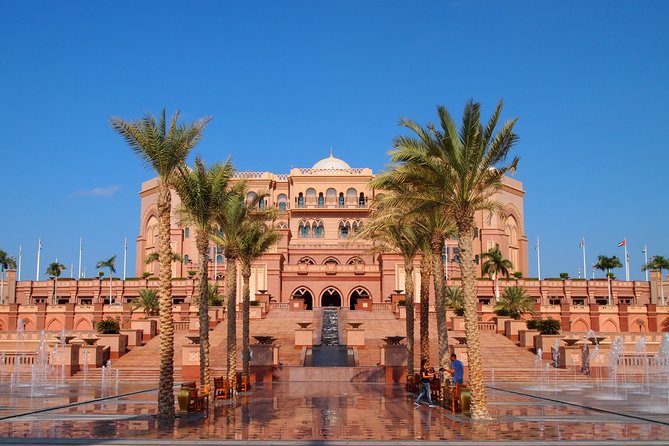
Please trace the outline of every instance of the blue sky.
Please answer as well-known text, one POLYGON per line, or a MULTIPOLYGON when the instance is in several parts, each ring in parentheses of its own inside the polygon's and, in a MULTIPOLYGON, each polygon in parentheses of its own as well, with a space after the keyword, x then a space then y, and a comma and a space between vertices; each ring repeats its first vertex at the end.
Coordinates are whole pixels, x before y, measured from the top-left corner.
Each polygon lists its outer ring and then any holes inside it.
POLYGON ((11 0, 0 2, 0 160, 2 183, 0 247, 15 257, 23 246, 23 279, 34 278, 38 236, 44 240, 41 269, 54 258, 76 270, 79 238, 84 238, 84 267, 91 277, 96 262, 117 253, 120 272, 124 237, 128 237, 128 276, 134 275, 134 242, 139 230, 139 188, 151 176, 109 126, 110 115, 136 120, 148 112, 180 109, 185 121, 208 115, 214 116, 197 151, 210 163, 232 157, 237 169, 286 173, 293 167, 309 167, 330 152, 355 167, 371 167, 376 173, 385 166, 400 116, 424 123, 435 119, 435 105, 443 104, 457 117, 470 97, 482 103, 486 118, 500 98, 505 100, 504 119, 520 117, 516 129, 521 138, 514 151, 521 159, 516 176, 526 187, 525 228, 530 244, 530 276, 537 275, 535 239, 541 237, 542 276, 556 276, 564 270, 575 277, 582 265, 581 236, 586 238, 589 266, 598 254, 624 256, 617 243, 627 237, 633 279, 641 279, 642 249, 646 243, 650 254, 669 255, 669 242, 664 232, 669 212, 664 201, 668 156, 669 2, 577 1, 554 2, 485 0, 398 2, 393 1, 141 2, 40 2, 11 0))

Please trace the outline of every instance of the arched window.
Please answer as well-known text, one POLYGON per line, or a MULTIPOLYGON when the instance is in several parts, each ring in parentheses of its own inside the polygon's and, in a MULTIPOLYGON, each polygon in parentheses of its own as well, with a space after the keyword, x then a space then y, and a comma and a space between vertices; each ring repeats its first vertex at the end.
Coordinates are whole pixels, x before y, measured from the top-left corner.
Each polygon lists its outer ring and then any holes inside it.
POLYGON ((479 229, 480 228, 476 227, 474 229, 474 238, 478 238, 479 236, 479 229))
POLYGON ((216 263, 219 264, 223 263, 223 256, 219 254, 219 255, 216 256, 216 263))
POLYGON ((312 259, 308 257, 304 257, 298 261, 298 264, 304 264, 311 265, 315 265, 315 261, 312 259))
POLYGON ((183 256, 183 260, 184 264, 188 264, 190 261, 189 257, 187 254, 183 256))
POLYGON ((324 207, 325 201, 323 193, 321 191, 318 196, 318 206, 319 208, 323 208, 324 207))
POLYGON ((364 265, 365 263, 361 258, 356 256, 357 257, 353 257, 347 261, 347 264, 350 265, 364 265))
POLYGON ((302 220, 299 224, 299 237, 302 238, 309 238, 311 230, 309 222, 303 221, 302 220))
POLYGON ((298 208, 303 208, 304 206, 304 197, 302 192, 300 192, 297 199, 298 208))
POLYGON ((350 233, 350 223, 347 221, 341 221, 339 225, 339 237, 342 238, 348 238, 350 233))
POLYGON ((317 194, 315 189, 313 188, 308 188, 306 191, 306 205, 309 206, 313 206, 316 204, 316 200, 317 194))
POLYGON ((287 196, 284 194, 279 194, 277 198, 278 203, 278 207, 280 211, 286 211, 287 207, 287 196))
POLYGON ((362 229, 363 223, 361 220, 356 220, 352 223, 351 228, 353 233, 356 233, 362 229))
POLYGON ((343 208, 345 204, 345 201, 343 192, 339 194, 338 201, 338 206, 341 208, 343 208))
POLYGON ((346 204, 349 205, 355 205, 358 196, 357 191, 355 188, 349 188, 346 192, 346 204))
POLYGON ((363 192, 361 192, 359 196, 358 203, 358 204, 360 208, 364 208, 366 205, 366 198, 363 192))
POLYGON ((190 234, 189 227, 186 227, 184 230, 184 236, 185 238, 189 238, 189 232, 190 234))
POLYGON ((326 192, 326 204, 331 205, 335 205, 337 201, 337 193, 335 189, 333 188, 328 188, 326 192))
POLYGON ((312 224, 313 231, 313 234, 314 238, 323 238, 324 234, 324 226, 322 221, 318 221, 312 224))
POLYGON ((264 209, 265 207, 266 202, 264 198, 262 199, 260 199, 258 203, 259 209, 264 209))
POLYGON ((333 257, 328 257, 328 258, 324 260, 323 264, 326 265, 339 265, 340 263, 337 258, 333 257))
POLYGON ((288 229, 288 225, 287 223, 282 221, 282 222, 277 223, 276 228, 277 229, 288 229))
POLYGON ((257 195, 255 192, 251 191, 249 191, 246 195, 246 200, 245 198, 246 204, 249 204, 256 200, 258 196, 257 195))

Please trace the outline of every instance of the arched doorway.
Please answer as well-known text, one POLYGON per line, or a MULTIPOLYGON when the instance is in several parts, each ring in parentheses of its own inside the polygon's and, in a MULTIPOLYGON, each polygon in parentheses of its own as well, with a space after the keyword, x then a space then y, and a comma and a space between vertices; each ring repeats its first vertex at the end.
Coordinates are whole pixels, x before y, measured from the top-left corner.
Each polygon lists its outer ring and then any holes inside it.
POLYGON ((306 310, 313 310, 313 296, 311 292, 306 288, 303 287, 298 289, 292 294, 291 298, 299 298, 304 299, 304 303, 306 304, 306 310))
POLYGON ((355 310, 355 306, 357 303, 358 299, 363 298, 370 298, 368 291, 361 287, 357 288, 351 293, 349 301, 350 302, 350 306, 349 306, 351 310, 355 310))
POLYGON ((337 289, 331 287, 326 289, 323 293, 321 297, 321 307, 341 307, 341 295, 337 289))

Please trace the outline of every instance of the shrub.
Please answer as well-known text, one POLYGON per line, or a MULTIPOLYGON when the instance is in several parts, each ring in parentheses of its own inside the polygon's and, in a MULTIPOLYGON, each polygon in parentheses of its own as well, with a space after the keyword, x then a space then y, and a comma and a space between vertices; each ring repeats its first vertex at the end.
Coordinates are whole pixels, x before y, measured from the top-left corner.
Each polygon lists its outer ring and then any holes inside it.
POLYGON ((255 306, 253 307, 260 306, 260 302, 256 300, 250 300, 249 303, 250 306, 255 306))
POLYGON ((559 277, 564 280, 569 279, 569 274, 567 272, 563 272, 559 274, 559 277))
POLYGON ((99 271, 98 273, 98 277, 102 278, 103 277, 105 273, 103 271, 99 271))
POLYGON ((522 278, 523 274, 521 271, 517 271, 513 273, 513 277, 517 279, 518 279, 522 278))
POLYGON ((142 274, 142 278, 146 279, 147 278, 153 274, 150 272, 143 272, 142 274))
POLYGON ((198 273, 195 271, 188 271, 188 275, 189 277, 193 277, 198 273))
POLYGON ((404 306, 402 307, 406 306, 406 300, 402 299, 404 300, 399 300, 397 303, 398 306, 404 306))
POLYGON ((543 335, 555 335, 559 333, 561 326, 560 321, 550 318, 543 320, 527 320, 527 328, 531 330, 537 330, 543 335))
POLYGON ((118 319, 107 318, 107 319, 100 321, 94 322, 94 326, 98 334, 118 334, 120 331, 120 323, 118 319))

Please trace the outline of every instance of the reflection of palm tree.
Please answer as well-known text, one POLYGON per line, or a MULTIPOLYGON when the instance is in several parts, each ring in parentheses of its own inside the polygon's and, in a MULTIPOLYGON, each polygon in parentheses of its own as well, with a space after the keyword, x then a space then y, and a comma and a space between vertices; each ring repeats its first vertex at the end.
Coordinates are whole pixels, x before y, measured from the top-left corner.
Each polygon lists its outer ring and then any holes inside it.
POLYGON ((50 263, 45 271, 46 274, 54 278, 54 296, 52 304, 55 305, 57 302, 57 279, 66 268, 63 264, 59 263, 57 261, 50 263))
POLYGON ((516 169, 518 157, 507 163, 507 157, 518 136, 513 131, 515 120, 507 121, 499 131, 495 131, 502 109, 501 101, 486 126, 480 123, 480 104, 470 101, 465 106, 460 131, 445 107, 438 107, 439 127, 430 123, 425 129, 409 119, 402 120, 400 124, 414 132, 417 137, 396 137, 395 149, 391 154, 391 160, 399 164, 405 182, 413 185, 412 193, 404 198, 408 201, 422 200, 424 207, 441 206, 444 214, 452 216, 455 221, 458 232, 458 243, 460 250, 462 282, 465 299, 465 319, 472 398, 472 418, 476 420, 489 419, 486 391, 483 380, 483 372, 478 325, 475 272, 473 251, 474 219, 476 212, 484 210, 498 212, 502 205, 494 199, 495 193, 501 189, 503 176, 516 169))
POLYGON ((97 262, 96 267, 97 269, 104 268, 108 268, 110 276, 109 291, 110 292, 109 303, 112 304, 114 303, 113 298, 112 289, 112 285, 113 273, 115 273, 115 262, 116 254, 108 259, 97 262))
POLYGON ((3 305, 5 303, 4 294, 5 269, 11 269, 16 268, 16 262, 14 258, 8 255, 5 251, 0 249, 0 266, 2 271, 2 275, 0 278, 0 301, 3 305))
POLYGON ((507 277, 509 276, 509 271, 513 268, 513 264, 508 259, 504 259, 499 247, 495 246, 490 249, 487 253, 483 253, 481 257, 484 261, 482 265, 482 273, 485 274, 490 275, 494 281, 495 289, 495 300, 499 302, 500 296, 498 280, 500 275, 507 277))
POLYGON ((201 385, 210 385, 209 354, 209 314, 207 256, 210 240, 210 236, 213 232, 214 216, 220 209, 234 169, 230 160, 223 165, 215 164, 209 169, 198 155, 192 169, 185 166, 179 166, 179 174, 175 182, 175 187, 181 199, 181 206, 178 211, 180 215, 182 224, 193 224, 196 229, 196 245, 198 254, 199 280, 199 299, 198 303, 199 313, 200 357, 200 377, 201 385))
POLYGON ((157 204, 159 223, 158 231, 160 260, 160 282, 159 289, 160 311, 160 375, 158 401, 158 417, 164 422, 174 417, 173 373, 174 369, 174 326, 173 321, 170 259, 171 197, 170 186, 176 174, 178 167, 184 164, 187 156, 201 138, 203 130, 210 118, 205 118, 189 125, 180 124, 178 110, 168 122, 164 109, 158 122, 152 115, 148 114, 141 120, 133 123, 115 117, 111 119, 111 125, 125 140, 133 151, 139 156, 143 163, 152 168, 158 175, 158 200, 157 204))
POLYGON ((656 255, 645 265, 641 268, 644 271, 655 269, 659 270, 660 274, 660 279, 659 283, 660 289, 661 305, 665 305, 665 298, 663 290, 663 277, 662 270, 669 270, 669 259, 662 256, 656 255))

